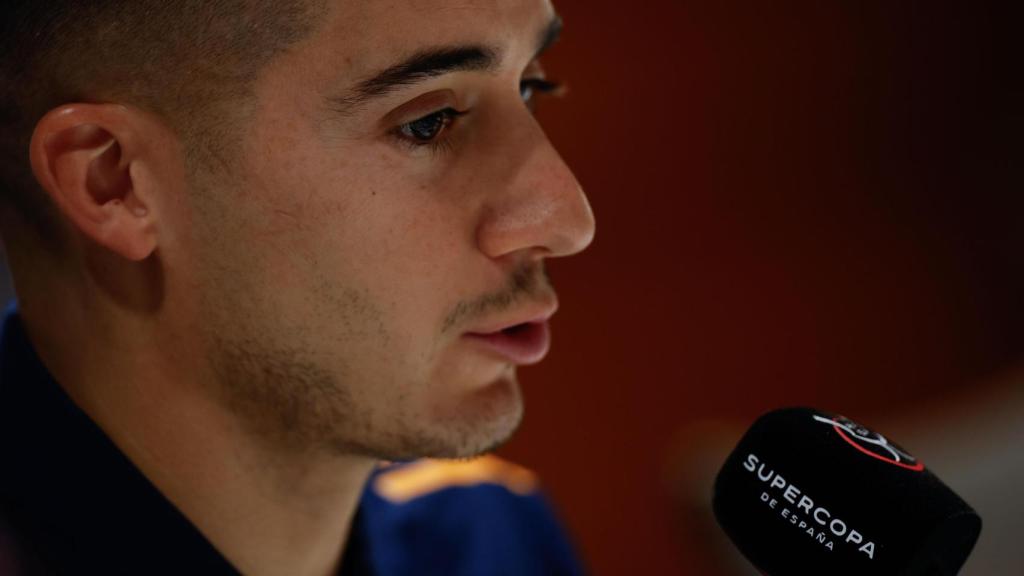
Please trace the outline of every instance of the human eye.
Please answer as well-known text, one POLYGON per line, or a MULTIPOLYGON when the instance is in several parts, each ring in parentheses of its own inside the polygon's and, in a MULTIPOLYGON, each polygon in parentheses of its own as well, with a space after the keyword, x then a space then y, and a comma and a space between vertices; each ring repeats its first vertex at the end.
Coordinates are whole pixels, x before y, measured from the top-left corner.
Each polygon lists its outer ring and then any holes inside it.
POLYGON ((414 149, 422 147, 429 146, 439 149, 447 147, 450 143, 445 135, 459 117, 464 116, 467 112, 448 107, 400 125, 395 129, 394 134, 402 143, 414 149))
POLYGON ((541 77, 523 79, 520 83, 520 96, 532 112, 536 107, 536 95, 560 95, 564 90, 564 84, 557 82, 551 81, 541 77))

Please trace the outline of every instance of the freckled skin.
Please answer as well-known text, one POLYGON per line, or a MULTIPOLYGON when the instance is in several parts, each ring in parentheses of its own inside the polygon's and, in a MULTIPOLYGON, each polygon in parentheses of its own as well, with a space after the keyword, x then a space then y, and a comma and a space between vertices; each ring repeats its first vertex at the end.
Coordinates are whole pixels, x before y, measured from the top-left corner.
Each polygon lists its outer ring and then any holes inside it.
POLYGON ((477 323, 534 302, 553 300, 553 292, 543 272, 544 258, 579 252, 594 234, 592 216, 578 185, 520 100, 518 85, 534 54, 534 30, 542 30, 555 14, 546 0, 458 2, 425 1, 408 3, 334 2, 318 31, 265 69, 256 84, 255 111, 244 129, 238 163, 221 173, 202 175, 174 217, 190 230, 167 257, 186 270, 196 290, 195 322, 206 358, 219 383, 215 393, 257 433, 290 446, 398 459, 426 456, 460 457, 481 453, 506 440, 519 423, 523 408, 514 365, 469 348, 460 336, 477 323), (483 43, 499 45, 505 50, 501 68, 495 74, 457 73, 396 92, 350 117, 336 117, 325 104, 327 96, 412 49, 430 45, 483 43), (452 129, 452 150, 436 154, 397 145, 380 119, 420 94, 448 89, 471 113, 452 129))

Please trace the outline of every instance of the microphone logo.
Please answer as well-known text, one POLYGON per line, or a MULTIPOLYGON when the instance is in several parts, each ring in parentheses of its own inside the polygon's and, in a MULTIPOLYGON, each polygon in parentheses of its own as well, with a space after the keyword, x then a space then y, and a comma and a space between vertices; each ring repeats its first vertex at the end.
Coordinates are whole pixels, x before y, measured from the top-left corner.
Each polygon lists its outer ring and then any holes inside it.
POLYGON ((897 445, 887 440, 884 436, 842 416, 827 417, 819 415, 813 415, 814 420, 833 427, 837 434, 847 443, 866 455, 899 467, 918 472, 924 470, 924 464, 897 445))

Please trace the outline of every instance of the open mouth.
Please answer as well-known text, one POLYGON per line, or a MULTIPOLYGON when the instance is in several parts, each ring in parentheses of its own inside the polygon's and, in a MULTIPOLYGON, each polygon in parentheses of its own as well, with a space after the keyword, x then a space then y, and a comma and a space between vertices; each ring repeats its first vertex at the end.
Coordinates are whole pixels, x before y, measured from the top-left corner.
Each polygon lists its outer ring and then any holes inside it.
POLYGON ((525 365, 534 364, 542 360, 550 348, 550 331, 547 321, 543 322, 529 322, 513 325, 499 331, 485 334, 473 333, 466 333, 466 337, 485 346, 490 351, 517 365, 525 365))
POLYGON ((511 337, 514 337, 532 329, 533 324, 529 323, 523 323, 516 325, 512 326, 500 331, 501 333, 511 337))

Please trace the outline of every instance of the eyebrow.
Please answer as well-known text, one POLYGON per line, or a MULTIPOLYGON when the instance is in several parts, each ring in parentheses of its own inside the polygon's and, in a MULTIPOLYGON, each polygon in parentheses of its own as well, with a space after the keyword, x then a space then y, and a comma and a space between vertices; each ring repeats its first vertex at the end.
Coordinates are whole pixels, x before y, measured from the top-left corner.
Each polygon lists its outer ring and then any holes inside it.
MULTIPOLYGON (((427 79, 459 71, 494 72, 501 63, 501 51, 497 47, 481 45, 429 47, 416 52, 397 63, 359 82, 344 95, 329 98, 332 110, 345 115, 375 99, 385 96, 401 88, 416 84, 427 79)), ((556 15, 539 35, 533 59, 537 59, 559 39, 563 26, 563 20, 556 15)))

